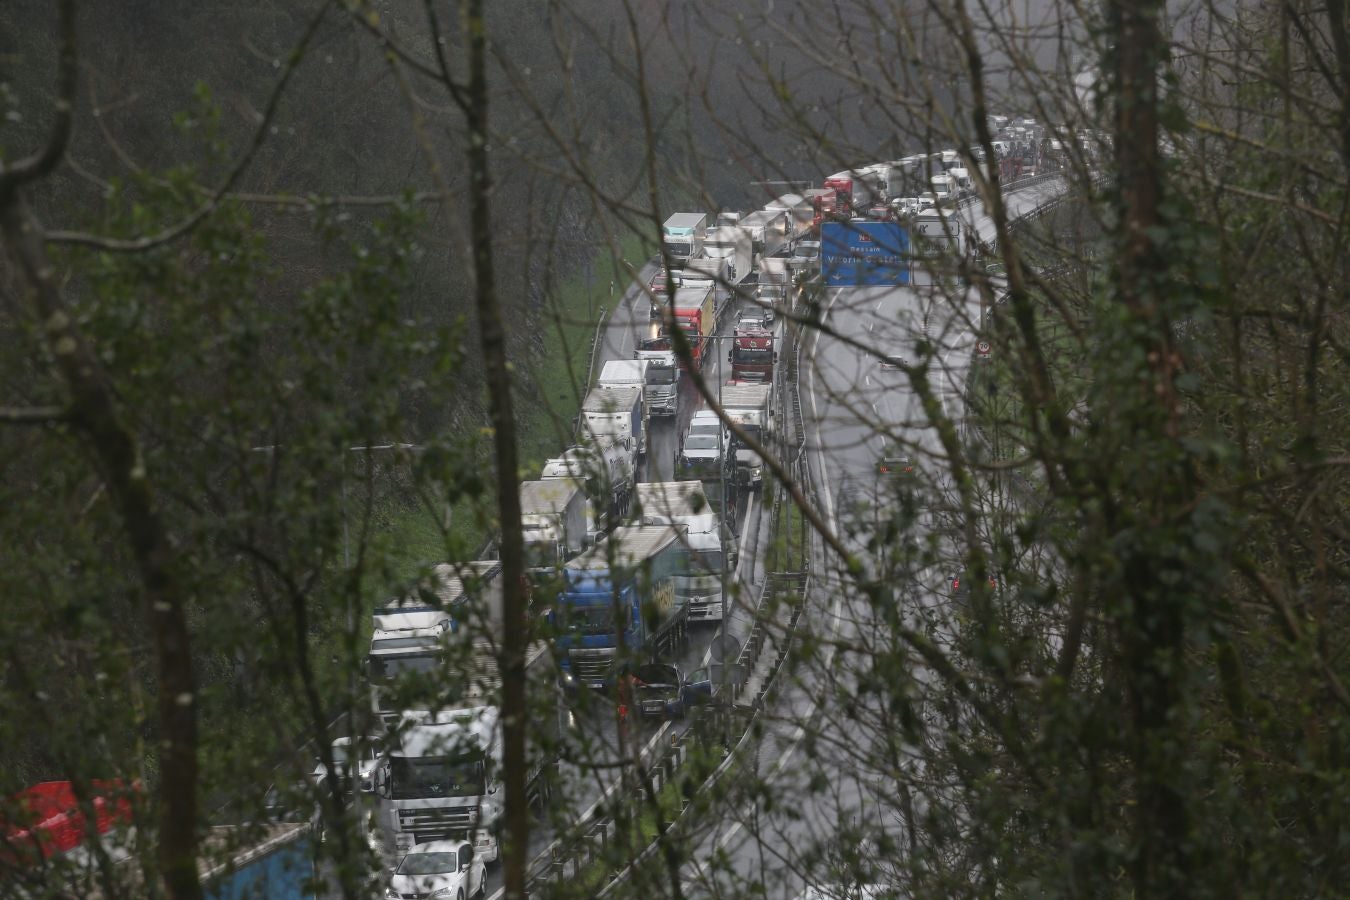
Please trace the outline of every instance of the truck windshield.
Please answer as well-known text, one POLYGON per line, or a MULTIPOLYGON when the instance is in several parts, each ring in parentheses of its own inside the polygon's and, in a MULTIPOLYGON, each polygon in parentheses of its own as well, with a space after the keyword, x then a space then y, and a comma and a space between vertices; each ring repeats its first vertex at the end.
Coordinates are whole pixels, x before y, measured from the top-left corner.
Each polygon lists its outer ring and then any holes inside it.
POLYGON ((705 576, 711 574, 720 574, 722 567, 722 555, 720 551, 714 550, 689 550, 687 554, 687 569, 686 576, 705 576))
POLYGON ((481 756, 452 758, 442 757, 417 758, 393 757, 390 761, 390 788, 392 799, 417 799, 447 797, 476 797, 485 793, 484 767, 481 756))
POLYGON ((737 362, 755 364, 770 364, 772 360, 773 351, 765 349, 760 349, 740 348, 734 348, 733 360, 737 362))
POLYGON ((668 385, 674 383, 676 371, 673 366, 649 366, 647 370, 646 381, 648 385, 668 385))
POLYGON ((567 629, 587 635, 613 633, 612 605, 608 603, 600 604, 580 606, 567 606, 565 612, 567 629))
POLYGON ((372 654, 369 659, 369 677, 373 684, 389 684, 401 676, 412 673, 427 674, 436 671, 439 655, 429 652, 421 654, 394 656, 372 654))
POLYGON ((668 240, 665 243, 666 250, 671 256, 679 258, 686 258, 690 256, 691 252, 691 243, 668 240))

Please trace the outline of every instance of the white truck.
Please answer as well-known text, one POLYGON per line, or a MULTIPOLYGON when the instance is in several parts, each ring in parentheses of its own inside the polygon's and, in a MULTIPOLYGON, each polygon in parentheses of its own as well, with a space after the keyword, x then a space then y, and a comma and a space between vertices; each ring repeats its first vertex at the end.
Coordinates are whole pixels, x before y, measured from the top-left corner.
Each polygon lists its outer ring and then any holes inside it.
POLYGON ((751 214, 742 219, 740 227, 748 233, 752 241, 757 267, 762 266, 763 259, 774 256, 790 246, 788 217, 785 211, 764 209, 751 214))
POLYGON ((545 463, 541 475, 541 480, 574 479, 584 484, 590 504, 586 528, 587 542, 593 544, 616 523, 626 516, 630 505, 634 480, 635 463, 630 444, 618 444, 608 439, 568 448, 561 457, 548 459, 545 463))
MULTIPOLYGON (((763 303, 785 310, 790 308, 792 297, 791 260, 787 258, 772 257, 761 260, 761 265, 758 283, 755 296, 763 303)), ((770 311, 768 324, 772 325, 773 315, 770 311)))
POLYGON ((646 361, 646 384, 645 391, 650 416, 677 416, 679 401, 680 370, 673 350, 665 349, 639 349, 634 351, 634 358, 646 361))
POLYGON ((765 210, 781 210, 787 218, 788 241, 789 245, 794 245, 796 241, 810 234, 813 228, 814 210, 811 202, 799 194, 789 193, 780 196, 766 205, 765 210))
POLYGON ((687 604, 689 621, 721 621, 723 612, 723 553, 727 551, 726 569, 735 567, 735 538, 720 520, 720 511, 711 504, 700 481, 647 482, 638 486, 637 496, 641 525, 684 525, 687 530, 683 538, 687 546, 689 558, 688 573, 673 578, 677 603, 687 604))
POLYGON ((728 289, 729 279, 729 264, 725 258, 704 258, 689 261, 683 273, 682 287, 696 290, 707 289, 711 291, 714 299, 714 322, 720 322, 724 311, 728 304, 730 293, 728 289))
MULTIPOLYGON (((637 375, 642 381, 607 386, 602 384, 592 389, 583 402, 581 414, 581 431, 585 438, 598 441, 608 440, 620 444, 627 443, 632 447, 635 468, 636 458, 646 452, 646 413, 644 401, 645 385, 645 363, 637 375)), ((639 361, 623 360, 631 364, 639 361)))
MULTIPOLYGON (((500 694, 501 682, 495 649, 497 634, 484 633, 451 647, 453 666, 443 694, 433 706, 403 712, 395 741, 374 776, 374 790, 378 799, 380 834, 397 855, 404 855, 416 844, 441 840, 469 840, 485 863, 500 859, 502 747, 500 694)), ((528 714, 526 790, 531 803, 547 794, 557 766, 562 711, 555 667, 547 642, 537 641, 526 649, 526 669, 528 714)))
POLYGON ((402 690, 419 690, 427 688, 444 663, 448 636, 467 620, 469 611, 465 604, 470 598, 483 597, 486 602, 499 602, 501 562, 489 560, 456 565, 438 564, 405 595, 387 601, 374 609, 372 634, 367 663, 367 673, 371 688, 372 710, 387 726, 397 724, 404 706, 393 699, 393 694, 402 690))
POLYGON ((974 184, 968 169, 964 167, 954 167, 948 171, 947 175, 953 179, 959 196, 966 196, 972 193, 974 188, 974 184))
POLYGON ((704 246, 706 257, 725 260, 727 265, 727 281, 733 285, 738 284, 746 279, 754 270, 754 253, 753 242, 749 233, 738 225, 726 225, 710 231, 704 246))
MULTIPOLYGON (((735 423, 762 447, 770 437, 773 421, 772 396, 773 384, 767 383, 728 385, 721 388, 721 404, 728 418, 735 423)), ((762 485, 763 462, 758 453, 741 443, 733 431, 731 440, 735 458, 737 480, 740 486, 752 490, 758 490, 762 485)))
POLYGON ((729 264, 724 257, 706 257, 689 261, 684 269, 682 279, 682 286, 697 286, 704 282, 712 283, 720 288, 724 288, 729 281, 729 264))
MULTIPOLYGON (((598 387, 607 388, 636 387, 642 391, 644 426, 643 432, 650 416, 650 399, 646 393, 647 378, 646 373, 648 365, 646 360, 636 357, 632 359, 618 359, 605 362, 598 378, 598 387)), ((640 443, 645 445, 645 440, 640 443)))
POLYGON ((545 576, 555 574, 558 567, 584 550, 587 545, 589 503, 583 482, 568 477, 547 480, 529 481, 520 483, 520 501, 527 565, 532 573, 545 576))
POLYGON ((939 203, 951 201, 957 198, 958 194, 956 179, 947 173, 933 175, 930 180, 931 190, 939 203))
POLYGON ((675 213, 668 218, 663 227, 662 241, 664 254, 675 266, 683 261, 701 256, 707 229, 707 215, 703 213, 675 213))

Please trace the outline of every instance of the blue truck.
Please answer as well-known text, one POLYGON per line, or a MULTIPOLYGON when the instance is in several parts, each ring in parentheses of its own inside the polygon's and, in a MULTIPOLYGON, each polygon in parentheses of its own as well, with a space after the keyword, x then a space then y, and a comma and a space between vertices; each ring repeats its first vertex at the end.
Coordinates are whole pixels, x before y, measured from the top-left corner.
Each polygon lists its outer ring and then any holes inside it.
POLYGON ((617 528, 605 539, 564 566, 564 586, 554 611, 556 631, 555 642, 563 686, 601 688, 615 684, 617 672, 633 664, 673 657, 687 639, 688 605, 677 596, 676 578, 688 573, 688 551, 680 526, 628 526, 617 528), (620 636, 625 659, 619 660, 620 636))

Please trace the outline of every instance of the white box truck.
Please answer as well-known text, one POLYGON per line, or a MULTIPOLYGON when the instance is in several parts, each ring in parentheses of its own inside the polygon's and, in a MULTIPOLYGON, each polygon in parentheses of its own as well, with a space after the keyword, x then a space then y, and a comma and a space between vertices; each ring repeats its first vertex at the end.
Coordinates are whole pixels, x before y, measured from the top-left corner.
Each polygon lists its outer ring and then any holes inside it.
POLYGON ((721 524, 720 511, 711 504, 700 481, 647 482, 637 486, 637 498, 642 525, 682 525, 688 530, 682 538, 687 546, 689 562, 687 574, 674 576, 674 586, 677 603, 687 604, 689 621, 721 621, 723 609, 723 551, 729 553, 725 567, 729 572, 735 565, 735 537, 721 524))
POLYGON ((727 281, 733 285, 738 284, 746 279, 754 270, 754 255, 753 242, 749 233, 738 225, 730 225, 716 228, 708 234, 704 247, 706 257, 725 260, 727 264, 727 281))
POLYGON ((674 213, 664 223, 662 238, 664 254, 668 257, 673 265, 678 265, 681 261, 701 257, 707 230, 707 215, 703 213, 674 213))

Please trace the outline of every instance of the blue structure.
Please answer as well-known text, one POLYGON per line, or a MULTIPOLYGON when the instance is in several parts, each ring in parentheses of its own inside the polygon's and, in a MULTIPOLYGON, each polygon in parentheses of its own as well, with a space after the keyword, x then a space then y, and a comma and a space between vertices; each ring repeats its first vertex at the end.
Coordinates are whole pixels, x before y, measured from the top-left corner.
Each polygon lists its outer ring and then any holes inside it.
POLYGON ((827 286, 896 285, 909 284, 910 248, 909 232, 902 224, 892 222, 852 221, 848 222, 827 222, 822 225, 822 270, 827 286))
POLYGON ((309 826, 283 826, 257 846, 236 856, 230 864, 206 875, 205 893, 209 900, 315 900, 312 884, 316 875, 309 826))

